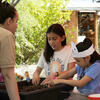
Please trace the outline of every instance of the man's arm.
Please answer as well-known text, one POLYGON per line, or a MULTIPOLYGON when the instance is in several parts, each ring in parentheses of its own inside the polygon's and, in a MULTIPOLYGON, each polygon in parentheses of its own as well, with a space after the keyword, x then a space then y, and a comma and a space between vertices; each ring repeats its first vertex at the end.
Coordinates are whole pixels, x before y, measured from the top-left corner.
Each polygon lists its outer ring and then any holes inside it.
POLYGON ((18 91, 16 79, 14 71, 14 67, 9 67, 11 68, 2 68, 1 71, 2 75, 3 73, 4 80, 7 90, 10 100, 20 100, 19 94, 18 91))

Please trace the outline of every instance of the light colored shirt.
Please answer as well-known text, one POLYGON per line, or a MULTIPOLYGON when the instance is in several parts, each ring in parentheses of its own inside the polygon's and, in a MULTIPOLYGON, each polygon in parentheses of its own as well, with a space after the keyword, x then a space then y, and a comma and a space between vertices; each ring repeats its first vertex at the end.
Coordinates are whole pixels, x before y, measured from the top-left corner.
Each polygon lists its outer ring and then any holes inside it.
POLYGON ((49 64, 47 63, 44 57, 43 53, 42 53, 37 65, 38 67, 43 68, 44 68, 46 76, 51 75, 49 74, 55 72, 59 71, 63 72, 63 71, 67 70, 67 67, 69 63, 75 62, 75 61, 72 57, 72 51, 71 47, 67 46, 65 46, 62 50, 55 52, 54 51, 54 55, 52 59, 51 59, 49 64))
POLYGON ((12 33, 9 31, 5 29, 0 27, 0 68, 6 68, 14 66, 15 62, 15 46, 13 33, 12 33))

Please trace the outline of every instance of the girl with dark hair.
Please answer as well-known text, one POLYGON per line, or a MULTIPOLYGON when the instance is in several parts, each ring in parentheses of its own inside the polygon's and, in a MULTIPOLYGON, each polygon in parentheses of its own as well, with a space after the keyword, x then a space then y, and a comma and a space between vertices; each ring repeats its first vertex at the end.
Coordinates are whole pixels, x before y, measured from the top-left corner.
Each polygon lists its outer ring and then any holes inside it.
POLYGON ((2 2, 2 0, 0 0, 0 72, 2 73, 3 77, 3 79, 5 83, 9 98, 11 99, 9 100, 20 100, 18 92, 17 84, 15 75, 14 71, 15 59, 15 48, 14 39, 14 35, 16 31, 17 25, 18 15, 16 9, 7 2, 2 2))
POLYGON ((38 85, 40 80, 40 76, 39 76, 43 68, 45 71, 45 73, 47 77, 45 81, 48 81, 51 77, 56 76, 57 76, 63 72, 66 71, 70 70, 71 68, 75 66, 75 61, 72 57, 72 51, 70 47, 68 46, 66 46, 66 38, 64 28, 59 24, 52 24, 48 29, 46 35, 46 43, 45 48, 38 62, 36 71, 34 73, 32 82, 34 83, 32 84, 38 85))
POLYGON ((68 72, 60 75, 60 76, 53 80, 53 79, 49 81, 44 83, 45 84, 57 84, 61 83, 68 84, 74 86, 76 86, 78 90, 78 93, 72 93, 72 94, 68 100, 79 100, 77 99, 84 100, 88 100, 88 95, 91 94, 96 93, 100 93, 100 55, 96 52, 94 48, 91 40, 87 38, 85 38, 83 42, 81 42, 76 45, 73 42, 72 45, 72 55, 76 61, 77 65, 76 67, 72 69, 68 72), (75 74, 77 73, 77 80, 64 80, 69 78, 71 77, 75 74), (64 78, 66 79, 61 79, 64 78))

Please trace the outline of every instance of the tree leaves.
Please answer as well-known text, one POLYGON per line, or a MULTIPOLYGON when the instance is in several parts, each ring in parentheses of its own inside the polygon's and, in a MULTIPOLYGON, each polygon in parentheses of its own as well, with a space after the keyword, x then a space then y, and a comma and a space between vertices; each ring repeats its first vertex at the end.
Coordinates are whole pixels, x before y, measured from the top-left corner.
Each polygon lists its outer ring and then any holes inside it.
POLYGON ((17 6, 16 7, 17 11, 18 10, 19 15, 18 28, 16 34, 16 52, 17 64, 22 64, 22 63, 26 64, 30 64, 35 63, 37 62, 42 51, 44 47, 45 43, 45 34, 47 30, 47 29, 51 24, 58 23, 62 24, 65 22, 63 21, 69 20, 71 12, 62 12, 63 8, 65 8, 64 3, 65 0, 21 0, 17 6))

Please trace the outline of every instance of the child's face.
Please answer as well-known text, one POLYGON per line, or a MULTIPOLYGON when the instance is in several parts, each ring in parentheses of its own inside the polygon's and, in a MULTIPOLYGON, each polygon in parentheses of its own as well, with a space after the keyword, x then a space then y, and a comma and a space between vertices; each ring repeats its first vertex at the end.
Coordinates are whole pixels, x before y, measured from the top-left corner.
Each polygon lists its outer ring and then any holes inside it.
POLYGON ((62 47, 61 43, 64 39, 64 38, 59 36, 59 35, 56 34, 51 32, 52 33, 47 34, 48 42, 50 46, 51 46, 53 50, 57 51, 61 50, 61 49, 63 46, 62 47))
POLYGON ((14 34, 15 34, 17 27, 18 15, 16 12, 16 16, 12 19, 11 20, 9 24, 9 31, 10 31, 14 34))
POLYGON ((86 57, 82 58, 73 58, 75 59, 77 64, 81 67, 85 68, 89 66, 90 64, 90 58, 89 57, 86 57))

